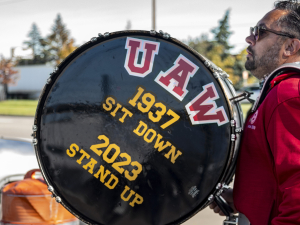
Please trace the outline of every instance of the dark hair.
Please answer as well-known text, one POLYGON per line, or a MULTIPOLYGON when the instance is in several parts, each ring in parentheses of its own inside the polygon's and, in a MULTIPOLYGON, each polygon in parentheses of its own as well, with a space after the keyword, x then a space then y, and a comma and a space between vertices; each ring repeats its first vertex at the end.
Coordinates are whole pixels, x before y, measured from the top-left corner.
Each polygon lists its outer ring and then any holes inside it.
POLYGON ((288 11, 288 13, 280 18, 277 22, 277 25, 284 29, 284 31, 285 31, 293 35, 297 38, 300 39, 300 3, 298 3, 298 0, 287 0, 283 1, 279 1, 275 2, 274 7, 275 5, 275 9, 288 11))

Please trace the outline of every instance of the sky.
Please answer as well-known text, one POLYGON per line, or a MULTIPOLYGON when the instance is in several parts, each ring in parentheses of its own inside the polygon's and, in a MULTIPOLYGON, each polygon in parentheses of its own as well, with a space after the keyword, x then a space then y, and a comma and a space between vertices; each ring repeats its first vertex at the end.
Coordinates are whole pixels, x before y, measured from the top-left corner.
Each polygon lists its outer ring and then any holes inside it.
MULTIPOLYGON (((81 45, 101 33, 125 30, 128 21, 131 21, 131 29, 138 30, 151 30, 152 26, 152 0, 0 0, 0 54, 7 58, 10 57, 10 50, 13 46, 17 55, 28 54, 22 50, 24 41, 28 40, 27 36, 31 28, 32 23, 36 23, 42 36, 44 37, 50 34, 50 30, 58 13, 60 13, 64 23, 70 31, 76 45, 81 45)), ((230 28, 233 33, 230 38, 230 44, 235 46, 231 53, 236 53, 247 47, 245 37, 249 35, 249 27, 254 25, 269 11, 273 9, 274 0, 253 0, 249 1, 239 0, 217 0, 213 1, 195 0, 156 0, 156 30, 162 30, 169 33, 172 37, 182 41, 200 36, 202 34, 207 34, 212 37, 210 30, 218 26, 218 22, 224 15, 227 9, 231 9, 229 22, 230 28)))

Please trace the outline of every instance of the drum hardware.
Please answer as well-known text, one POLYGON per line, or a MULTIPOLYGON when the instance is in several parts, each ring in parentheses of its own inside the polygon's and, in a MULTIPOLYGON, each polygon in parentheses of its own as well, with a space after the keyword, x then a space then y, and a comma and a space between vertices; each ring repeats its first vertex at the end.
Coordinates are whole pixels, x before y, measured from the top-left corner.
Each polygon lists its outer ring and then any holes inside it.
POLYGON ((229 186, 224 183, 220 184, 222 183, 218 183, 216 187, 217 190, 220 190, 214 195, 219 196, 224 192, 224 190, 230 189, 229 188, 229 186))
POLYGON ((208 201, 211 202, 214 198, 213 194, 212 196, 211 194, 208 198, 208 201))
POLYGON ((231 120, 231 126, 234 127, 236 126, 236 121, 235 120, 231 120))
POLYGON ((213 74, 216 79, 220 79, 221 77, 221 76, 219 72, 214 72, 213 74))
POLYGON ((37 130, 37 126, 35 125, 33 125, 32 128, 33 133, 30 135, 33 137, 36 135, 34 134, 37 130))
POLYGON ((237 133, 241 133, 242 132, 242 128, 240 127, 241 128, 236 128, 235 131, 237 133))
POLYGON ((219 196, 225 191, 223 190, 229 189, 230 187, 224 183, 218 183, 216 187, 217 191, 218 190, 216 194, 215 193, 215 197, 214 195, 210 195, 208 198, 208 201, 211 202, 214 200, 216 196, 219 196))
POLYGON ((60 197, 58 195, 55 199, 57 203, 61 203, 62 201, 60 197))
POLYGON ((217 204, 226 217, 227 218, 223 221, 223 225, 238 224, 238 217, 232 214, 234 213, 233 209, 229 206, 225 200, 221 195, 224 191, 225 190, 229 189, 230 187, 224 183, 223 184, 219 183, 216 188, 216 189, 220 189, 219 190, 214 198, 215 203, 217 204))
MULTIPOLYGON (((161 29, 159 32, 159 34, 161 34, 164 39, 169 39, 171 37, 170 34, 167 33, 162 31, 161 29)), ((151 31, 150 30, 150 32, 151 32, 151 31)), ((152 35, 153 35, 153 34, 152 33, 152 35)))
POLYGON ((163 38, 168 39, 170 38, 170 34, 166 33, 164 33, 163 38))
POLYGON ((238 224, 238 217, 233 214, 234 211, 233 210, 227 203, 222 196, 215 196, 214 200, 215 202, 224 214, 225 214, 226 218, 223 222, 223 225, 238 224))
POLYGON ((109 37, 110 33, 108 32, 103 33, 105 34, 99 33, 98 32, 98 37, 95 37, 91 38, 90 42, 91 41, 92 42, 96 42, 98 39, 105 38, 109 37))
POLYGON ((32 128, 33 132, 36 132, 38 128, 36 125, 33 125, 32 128))
POLYGON ((105 32, 103 36, 106 38, 110 36, 110 32, 105 32))
POLYGON ((231 135, 231 140, 234 141, 236 140, 236 135, 234 134, 231 135))
POLYGON ((55 193, 55 191, 53 187, 49 185, 47 188, 50 193, 51 191, 51 198, 56 198, 57 196, 55 193))
POLYGON ((98 38, 97 37, 93 37, 92 39, 91 37, 91 42, 93 42, 97 41, 98 38))
POLYGON ((48 186, 48 190, 52 193, 54 192, 54 188, 52 186, 48 186))
POLYGON ((35 137, 32 142, 34 144, 32 145, 37 145, 38 143, 38 141, 35 137))
POLYGON ((243 91, 243 93, 232 98, 229 100, 235 102, 239 102, 245 99, 247 99, 252 105, 255 101, 251 99, 250 100, 250 96, 254 93, 252 92, 245 91, 244 93, 243 91))
POLYGON ((46 84, 50 84, 51 82, 51 78, 48 78, 46 82, 46 84))
POLYGON ((57 73, 59 71, 59 67, 57 66, 56 66, 53 71, 53 73, 57 73))
POLYGON ((155 36, 157 32, 155 30, 151 30, 150 33, 150 35, 155 36))
POLYGON ((235 225, 239 224, 239 221, 237 216, 233 215, 230 216, 225 218, 227 219, 223 221, 223 225, 228 225, 237 224, 235 225))

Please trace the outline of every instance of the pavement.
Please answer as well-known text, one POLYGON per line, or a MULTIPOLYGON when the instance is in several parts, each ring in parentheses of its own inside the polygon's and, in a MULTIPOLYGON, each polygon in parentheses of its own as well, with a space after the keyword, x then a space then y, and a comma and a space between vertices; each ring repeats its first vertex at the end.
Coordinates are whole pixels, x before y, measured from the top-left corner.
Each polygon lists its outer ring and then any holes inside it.
MULTIPOLYGON (((32 139, 31 135, 32 133, 32 126, 34 121, 34 117, 28 117, 8 116, 0 116, 0 136, 6 137, 21 138, 28 138, 32 139)), ((208 208, 206 208, 187 221, 188 222, 182 223, 185 225, 222 225, 225 218, 213 213, 213 211, 208 208)))

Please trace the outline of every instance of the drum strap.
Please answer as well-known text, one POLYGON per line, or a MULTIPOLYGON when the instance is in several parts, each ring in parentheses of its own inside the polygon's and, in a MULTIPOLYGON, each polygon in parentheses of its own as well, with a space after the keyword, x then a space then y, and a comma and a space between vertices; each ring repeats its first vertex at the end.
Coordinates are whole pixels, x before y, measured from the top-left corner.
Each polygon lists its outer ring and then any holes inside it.
POLYGON ((294 63, 290 63, 284 64, 279 67, 270 74, 266 79, 263 85, 260 96, 259 96, 255 102, 251 111, 254 112, 255 112, 258 107, 259 107, 266 97, 269 91, 272 84, 271 81, 278 76, 285 73, 289 72, 293 72, 293 71, 300 74, 300 62, 296 62, 294 63))

